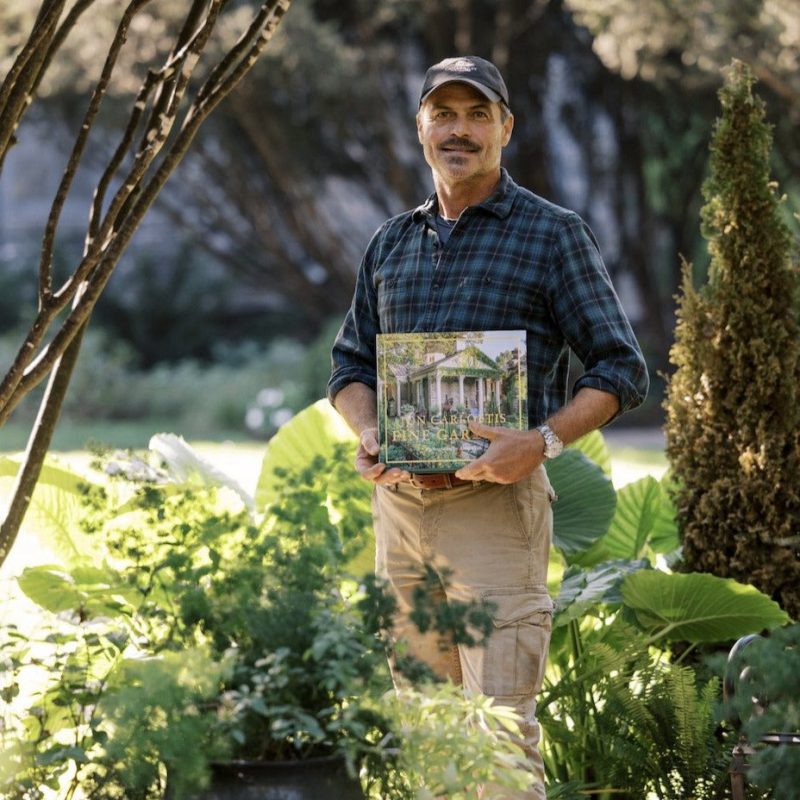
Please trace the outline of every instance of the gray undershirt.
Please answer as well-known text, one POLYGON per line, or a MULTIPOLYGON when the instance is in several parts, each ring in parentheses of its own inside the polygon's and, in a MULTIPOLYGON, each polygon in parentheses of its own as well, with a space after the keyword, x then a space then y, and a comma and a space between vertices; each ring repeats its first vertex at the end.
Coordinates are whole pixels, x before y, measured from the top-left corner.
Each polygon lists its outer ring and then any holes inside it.
POLYGON ((436 228, 441 244, 445 245, 449 239, 451 231, 457 220, 450 220, 445 218, 438 213, 435 218, 435 222, 436 228))

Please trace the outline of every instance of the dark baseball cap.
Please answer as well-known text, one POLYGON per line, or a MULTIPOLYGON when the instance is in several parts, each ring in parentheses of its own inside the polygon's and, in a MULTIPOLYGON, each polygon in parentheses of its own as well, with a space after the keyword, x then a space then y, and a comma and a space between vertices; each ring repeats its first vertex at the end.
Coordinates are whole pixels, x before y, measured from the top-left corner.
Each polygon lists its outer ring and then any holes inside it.
POLYGON ((421 106, 427 96, 435 89, 445 84, 455 82, 461 82, 469 84, 478 90, 492 102, 503 102, 507 107, 509 103, 508 92, 504 81, 499 71, 495 65, 485 59, 475 56, 460 56, 445 59, 429 68, 426 73, 420 96, 419 105, 421 106))

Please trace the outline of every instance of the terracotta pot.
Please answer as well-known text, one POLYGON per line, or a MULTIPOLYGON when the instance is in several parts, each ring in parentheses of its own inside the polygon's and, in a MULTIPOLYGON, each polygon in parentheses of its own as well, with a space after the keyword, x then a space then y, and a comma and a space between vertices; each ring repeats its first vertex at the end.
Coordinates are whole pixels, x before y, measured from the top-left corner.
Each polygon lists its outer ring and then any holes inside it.
POLYGON ((277 762, 243 761, 215 764, 213 768, 212 786, 197 800, 365 800, 358 780, 349 775, 343 758, 339 756, 326 757, 277 762))

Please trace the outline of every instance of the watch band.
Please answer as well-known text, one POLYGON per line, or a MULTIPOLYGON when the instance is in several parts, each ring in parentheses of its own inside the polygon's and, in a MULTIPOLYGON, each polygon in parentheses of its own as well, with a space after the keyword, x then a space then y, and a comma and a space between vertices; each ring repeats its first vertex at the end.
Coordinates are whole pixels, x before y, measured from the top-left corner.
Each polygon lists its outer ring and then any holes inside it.
POLYGON ((541 424, 536 428, 541 434, 545 443, 544 454, 545 458, 550 459, 554 458, 562 453, 564 446, 562 441, 552 429, 546 424, 541 424))

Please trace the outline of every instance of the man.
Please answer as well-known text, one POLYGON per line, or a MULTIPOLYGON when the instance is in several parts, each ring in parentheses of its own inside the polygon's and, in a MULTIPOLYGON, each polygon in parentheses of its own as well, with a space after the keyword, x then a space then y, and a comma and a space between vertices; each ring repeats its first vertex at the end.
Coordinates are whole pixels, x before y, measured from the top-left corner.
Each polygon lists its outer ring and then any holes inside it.
POLYGON ((418 137, 432 172, 435 192, 421 207, 388 220, 372 238, 360 267, 352 305, 334 344, 328 397, 360 438, 355 465, 362 477, 375 483, 373 502, 378 572, 386 577, 402 611, 397 633, 409 639, 411 651, 441 674, 516 708, 523 717, 524 744, 537 765, 537 782, 519 798, 545 798, 534 700, 541 685, 549 642, 552 604, 545 588, 552 529, 551 492, 543 461, 558 456, 562 447, 642 402, 649 386, 645 362, 607 274, 591 232, 575 213, 562 209, 516 185, 501 165, 501 153, 511 137, 514 121, 504 80, 494 65, 476 56, 448 58, 426 71, 417 117, 418 137), (473 433, 490 441, 486 453, 451 475, 416 475, 378 462, 375 339, 376 333, 519 330, 527 331, 529 431, 469 423, 473 433), (457 600, 486 599, 495 605, 495 629, 486 648, 454 648, 441 652, 434 636, 420 636, 404 617, 425 562, 451 574, 441 596, 457 600), (576 352, 585 368, 567 403, 568 348, 576 352))

